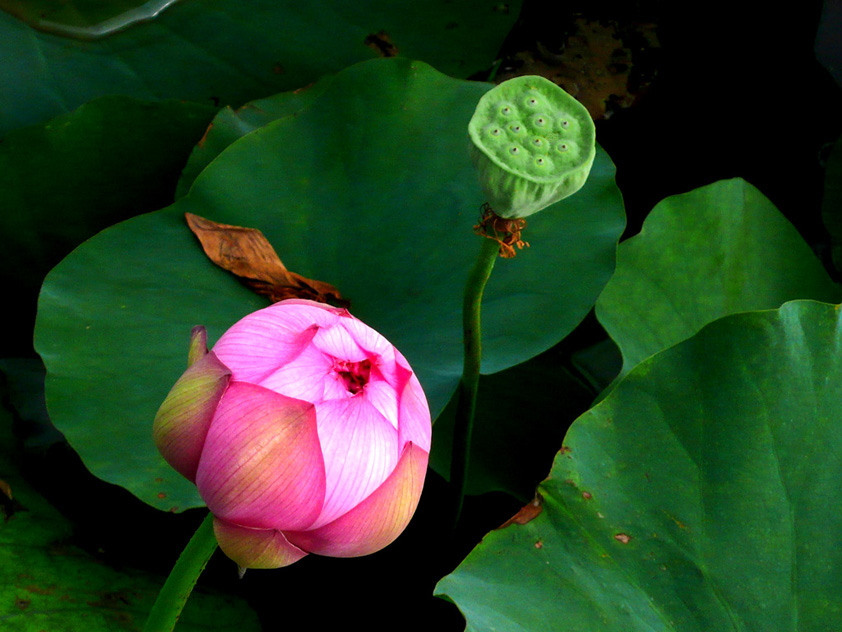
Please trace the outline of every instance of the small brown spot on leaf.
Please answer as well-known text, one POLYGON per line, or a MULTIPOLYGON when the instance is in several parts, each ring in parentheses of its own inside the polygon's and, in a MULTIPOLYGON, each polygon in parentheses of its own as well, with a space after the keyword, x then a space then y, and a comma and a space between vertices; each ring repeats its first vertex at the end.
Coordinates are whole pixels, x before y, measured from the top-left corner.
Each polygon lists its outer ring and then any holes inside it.
POLYGON ((159 499, 163 499, 166 498, 166 494, 163 492, 161 492, 157 494, 157 496, 159 499))
POLYGON ((29 606, 31 604, 31 600, 22 598, 18 598, 15 602, 16 607, 21 610, 26 610, 29 606))
POLYGON ((534 546, 535 546, 536 549, 542 549, 543 547, 543 543, 540 539, 536 541, 534 546))
POLYGON ((364 39, 364 44, 376 52, 381 57, 394 57, 398 55, 398 50, 387 32, 382 30, 377 33, 370 34, 364 39))
POLYGON ((563 445, 560 450, 561 454, 567 454, 571 453, 572 450, 567 446, 565 445, 563 445))
POLYGON ((24 588, 31 593, 43 595, 52 595, 55 591, 55 586, 45 588, 38 586, 34 584, 29 584, 24 588))
POLYGON ((337 288, 328 283, 307 278, 287 270, 265 236, 258 229, 221 224, 186 212, 187 223, 200 242, 206 254, 213 263, 237 276, 242 283, 258 294, 276 302, 291 298, 307 299, 347 308, 351 303, 342 297, 337 288))
POLYGON ((588 500, 592 499, 592 494, 586 491, 583 491, 582 493, 582 497, 586 500, 588 500))
POLYGON ((543 512, 543 497, 537 493, 533 501, 521 508, 521 510, 511 518, 501 525, 498 529, 503 529, 514 524, 525 525, 543 512))
POLYGON ((614 539, 624 544, 628 544, 631 539, 632 538, 628 535, 623 533, 619 533, 614 535, 614 539))
POLYGON ((273 66, 272 70, 273 74, 279 75, 284 73, 285 71, 284 67, 279 63, 275 63, 273 66))
POLYGON ((202 148, 206 141, 208 135, 213 127, 214 124, 211 122, 208 126, 205 132, 200 140, 198 141, 197 146, 198 148, 202 148))

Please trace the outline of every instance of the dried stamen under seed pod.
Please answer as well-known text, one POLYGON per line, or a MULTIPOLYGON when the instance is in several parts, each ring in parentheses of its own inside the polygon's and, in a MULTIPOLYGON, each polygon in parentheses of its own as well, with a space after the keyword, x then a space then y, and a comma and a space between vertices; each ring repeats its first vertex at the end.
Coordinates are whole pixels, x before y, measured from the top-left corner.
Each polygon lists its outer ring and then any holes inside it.
POLYGON ((513 258, 516 254, 515 246, 519 249, 529 247, 529 243, 521 240, 521 232, 526 226, 526 220, 521 218, 509 219, 502 218, 496 214, 487 202, 481 205, 482 214, 478 224, 473 227, 475 234, 494 240, 500 245, 499 256, 503 258, 513 258))

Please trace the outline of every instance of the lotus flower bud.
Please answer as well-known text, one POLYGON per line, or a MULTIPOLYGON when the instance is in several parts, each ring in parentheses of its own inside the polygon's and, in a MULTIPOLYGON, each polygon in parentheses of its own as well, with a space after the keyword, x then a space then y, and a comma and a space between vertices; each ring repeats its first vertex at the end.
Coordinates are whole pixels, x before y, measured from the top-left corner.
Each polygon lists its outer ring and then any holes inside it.
POLYGON ((222 550, 243 568, 274 568, 291 564, 309 553, 350 558, 375 552, 393 541, 405 529, 418 503, 426 472, 431 438, 431 418, 420 383, 405 359, 385 338, 342 309, 294 298, 254 312, 233 325, 208 352, 203 328, 194 328, 189 367, 163 402, 154 422, 154 439, 161 454, 178 471, 194 483, 214 517, 214 532, 222 550))
POLYGON ((578 191, 587 179, 595 156, 595 126, 586 108, 554 83, 540 76, 522 76, 504 82, 487 92, 480 100, 469 125, 472 161, 479 172, 480 182, 488 202, 497 215, 504 218, 524 218, 578 191))

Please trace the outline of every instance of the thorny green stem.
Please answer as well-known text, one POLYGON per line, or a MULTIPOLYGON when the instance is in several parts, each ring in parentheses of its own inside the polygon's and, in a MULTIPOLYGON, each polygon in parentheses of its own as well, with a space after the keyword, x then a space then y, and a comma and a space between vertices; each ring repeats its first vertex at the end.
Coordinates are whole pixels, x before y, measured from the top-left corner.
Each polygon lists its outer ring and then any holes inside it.
POLYGON ((189 597, 197 581, 218 545, 213 530, 213 516, 209 512, 182 552, 159 594, 143 629, 144 632, 172 632, 189 597))
POLYGON ((468 277, 463 296, 463 338, 464 354, 463 369, 456 412, 451 463, 450 480, 455 493, 454 525, 458 522, 463 503, 467 473, 469 464, 469 456, 481 364, 481 302, 484 289, 492 271, 501 246, 496 240, 483 238, 479 255, 468 277))

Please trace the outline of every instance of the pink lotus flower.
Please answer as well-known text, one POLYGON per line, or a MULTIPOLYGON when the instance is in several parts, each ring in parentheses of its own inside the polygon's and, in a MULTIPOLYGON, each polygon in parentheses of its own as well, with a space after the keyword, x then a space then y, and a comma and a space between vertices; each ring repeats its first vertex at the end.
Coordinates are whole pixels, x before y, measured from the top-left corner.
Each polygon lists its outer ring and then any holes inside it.
POLYGON ((274 568, 291 564, 309 553, 348 558, 372 553, 392 542, 405 529, 418 503, 426 471, 431 437, 430 412, 419 382, 403 356, 384 338, 344 310, 305 300, 285 300, 247 316, 231 327, 208 353, 204 328, 194 328, 187 371, 177 382, 159 410, 154 423, 154 438, 158 449, 171 466, 195 484, 214 517, 214 532, 223 551, 243 568, 274 568))

